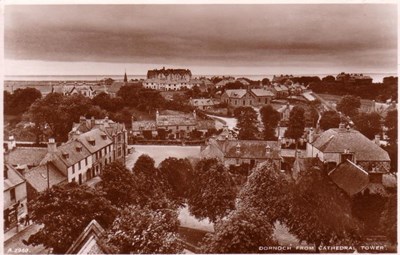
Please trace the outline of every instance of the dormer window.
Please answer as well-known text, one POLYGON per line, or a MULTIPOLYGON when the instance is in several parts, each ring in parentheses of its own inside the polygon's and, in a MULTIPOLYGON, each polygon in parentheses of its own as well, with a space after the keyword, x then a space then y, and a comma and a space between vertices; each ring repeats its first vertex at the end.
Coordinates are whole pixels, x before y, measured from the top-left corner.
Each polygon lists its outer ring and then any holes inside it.
POLYGON ((69 153, 65 152, 62 153, 63 158, 68 159, 69 157, 69 153))
POLYGON ((79 152, 83 151, 82 150, 82 147, 79 143, 76 147, 76 151, 79 152))
POLYGON ((95 139, 92 137, 88 137, 88 139, 87 139, 90 145, 94 146, 95 144, 95 139))
POLYGON ((107 136, 105 133, 102 133, 101 136, 103 140, 106 140, 107 136))

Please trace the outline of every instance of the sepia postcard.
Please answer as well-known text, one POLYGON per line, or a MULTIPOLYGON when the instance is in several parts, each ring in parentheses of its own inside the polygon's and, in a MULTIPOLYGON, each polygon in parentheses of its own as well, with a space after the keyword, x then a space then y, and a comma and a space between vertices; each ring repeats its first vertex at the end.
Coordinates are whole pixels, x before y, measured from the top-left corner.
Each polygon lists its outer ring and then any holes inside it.
POLYGON ((166 254, 189 253, 207 254, 310 253, 397 253, 398 85, 398 1, 253 1, 193 1, 189 2, 99 1, 0 1, 3 47, 0 52, 2 94, 3 172, 3 225, 1 254, 166 254))

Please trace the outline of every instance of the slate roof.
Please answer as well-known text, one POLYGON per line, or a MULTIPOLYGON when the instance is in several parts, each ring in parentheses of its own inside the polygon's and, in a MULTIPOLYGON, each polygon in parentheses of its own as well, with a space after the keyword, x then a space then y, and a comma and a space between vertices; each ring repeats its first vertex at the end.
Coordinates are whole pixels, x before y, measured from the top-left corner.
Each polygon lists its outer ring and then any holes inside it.
POLYGON ((57 147, 57 152, 56 150, 55 154, 57 157, 56 161, 57 160, 61 161, 62 163, 68 167, 73 165, 77 163, 91 155, 90 151, 86 148, 86 144, 84 147, 83 143, 77 140, 71 140, 66 143, 61 145, 62 146, 57 147), (68 154, 68 157, 65 157, 66 154, 68 154), (80 151, 77 150, 79 149, 80 151))
POLYGON ((4 178, 4 184, 3 191, 5 191, 17 186, 21 184, 25 181, 23 176, 14 168, 10 165, 8 164, 4 164, 4 171, 7 171, 8 178, 4 178))
POLYGON ((348 160, 343 162, 330 172, 328 174, 334 183, 348 194, 351 196, 356 194, 362 191, 368 186, 369 182, 369 177, 368 173, 359 166, 352 162, 348 160))
POLYGON ((228 97, 233 98, 242 98, 247 92, 247 90, 245 89, 234 89, 230 90, 226 90, 225 93, 227 93, 228 97))
POLYGON ((325 153, 329 152, 336 153, 343 153, 345 149, 349 149, 349 151, 355 153, 355 161, 390 161, 388 153, 380 147, 363 135, 358 131, 351 129, 350 130, 344 129, 334 128, 326 131, 321 134, 312 144, 316 148, 325 153))
POLYGON ((94 119, 94 126, 92 126, 92 121, 93 120, 82 117, 84 121, 82 121, 78 123, 73 123, 73 127, 71 132, 74 132, 79 131, 80 133, 84 133, 89 131, 92 129, 103 127, 105 131, 106 131, 108 135, 112 135, 125 130, 125 125, 120 123, 117 123, 111 120, 106 117, 105 119, 94 119))
POLYGON ((192 76, 191 71, 188 69, 168 69, 162 68, 164 69, 157 69, 149 70, 147 73, 147 77, 150 78, 159 74, 163 74, 163 75, 167 76, 170 74, 187 75, 192 76))
POLYGON ((197 122, 197 130, 206 130, 210 129, 215 128, 215 121, 211 120, 202 120, 197 122))
MULTIPOLYGON (((25 173, 25 177, 27 181, 37 192, 41 192, 47 189, 48 185, 47 165, 40 165, 36 167, 31 169, 25 173)), ((50 187, 63 183, 67 183, 67 177, 57 170, 57 168, 52 164, 48 164, 49 183, 50 187)))
POLYGON ((156 122, 151 120, 149 121, 145 120, 147 121, 133 121, 132 124, 132 131, 136 131, 149 130, 155 131, 157 129, 156 126, 156 122))
POLYGON ((275 94, 270 91, 265 89, 251 89, 251 92, 255 94, 258 97, 273 97, 274 95, 275 94))
POLYGON ((86 147, 91 154, 92 154, 105 147, 113 143, 112 142, 111 140, 105 132, 100 130, 101 129, 93 129, 89 131, 78 136, 78 140, 86 147), (94 139, 95 143, 93 146, 89 141, 94 139), (105 138, 102 137, 102 134, 105 134, 105 138))
POLYGON ((12 165, 22 165, 35 166, 39 165, 42 159, 44 158, 48 151, 46 147, 17 147, 9 151, 7 162, 12 165))
POLYGON ((203 98, 201 99, 191 99, 190 101, 191 105, 196 106, 213 106, 215 103, 213 99, 203 98))
POLYGON ((197 122, 193 115, 191 114, 182 114, 178 115, 159 115, 156 119, 156 125, 159 126, 178 126, 183 125, 188 126, 193 125, 193 126, 197 124, 197 122))

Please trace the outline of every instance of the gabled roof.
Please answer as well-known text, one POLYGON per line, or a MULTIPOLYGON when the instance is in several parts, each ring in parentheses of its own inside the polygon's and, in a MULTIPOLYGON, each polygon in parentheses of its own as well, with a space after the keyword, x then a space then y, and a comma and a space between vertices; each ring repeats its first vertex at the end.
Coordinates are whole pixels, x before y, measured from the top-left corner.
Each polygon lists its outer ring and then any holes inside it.
POLYGON ((273 97, 274 95, 274 93, 266 89, 251 89, 251 92, 255 94, 258 97, 273 97))
POLYGON ((31 169, 25 173, 25 177, 27 181, 37 192, 41 192, 47 189, 48 185, 48 183, 50 187, 67 182, 67 177, 57 170, 57 168, 51 163, 48 164, 48 170, 46 165, 40 165, 31 169))
POLYGON ((12 188, 17 186, 21 184, 25 181, 22 175, 14 168, 10 165, 8 164, 4 164, 4 171, 7 171, 7 178, 4 178, 4 184, 3 191, 5 191, 12 188))
POLYGON ((44 158, 48 151, 46 147, 17 147, 8 152, 7 164, 8 163, 12 165, 22 165, 35 166, 39 165, 42 159, 44 158))
POLYGON ((197 122, 197 130, 206 130, 215 128, 215 121, 211 120, 202 120, 197 122))
POLYGON ((105 230, 101 226, 96 220, 92 220, 88 225, 73 243, 67 251, 66 254, 111 254, 112 252, 102 243, 101 238, 105 234, 105 230))
POLYGON ((159 126, 170 126, 189 125, 195 125, 198 123, 192 114, 168 115, 162 115, 160 114, 156 119, 156 125, 159 126))
POLYGON ((230 90, 226 90, 225 92, 228 96, 228 97, 232 98, 236 98, 238 99, 243 97, 247 92, 247 90, 245 89, 234 89, 230 90))
POLYGON ((328 130, 324 132, 317 138, 316 138, 312 144, 315 147, 319 150, 325 153, 329 152, 336 153, 343 153, 345 149, 348 149, 351 153, 355 153, 355 161, 390 161, 388 153, 380 147, 363 135, 358 131, 351 129, 348 130, 344 128, 340 129, 338 128, 334 128, 328 130))
POLYGON ((68 167, 73 165, 83 160, 92 154, 90 152, 79 140, 72 140, 65 143, 61 145, 62 146, 57 147, 57 151, 55 153, 56 157, 57 156, 56 160, 63 162, 63 164, 67 166, 68 167))
POLYGON ((369 182, 369 177, 368 173, 359 166, 352 162, 347 160, 340 164, 334 169, 328 173, 329 176, 335 184, 351 196, 356 194, 362 191, 368 186, 369 182))
POLYGON ((112 142, 108 135, 103 131, 99 129, 96 128, 89 131, 85 133, 79 135, 77 139, 87 148, 90 153, 91 154, 92 154, 105 147, 111 144, 112 144, 112 142), (93 144, 89 141, 94 141, 94 144, 93 144))
POLYGON ((143 121, 133 121, 132 124, 132 131, 141 131, 148 130, 155 131, 156 129, 156 122, 152 120, 147 120, 143 121))

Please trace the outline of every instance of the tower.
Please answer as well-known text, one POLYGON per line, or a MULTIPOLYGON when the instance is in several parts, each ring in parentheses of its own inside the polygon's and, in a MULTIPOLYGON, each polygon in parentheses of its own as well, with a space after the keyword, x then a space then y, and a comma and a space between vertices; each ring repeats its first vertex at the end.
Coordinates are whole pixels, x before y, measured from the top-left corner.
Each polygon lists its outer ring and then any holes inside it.
POLYGON ((125 69, 124 80, 125 83, 128 82, 126 71, 125 69))

